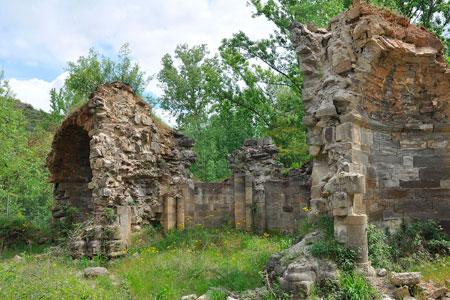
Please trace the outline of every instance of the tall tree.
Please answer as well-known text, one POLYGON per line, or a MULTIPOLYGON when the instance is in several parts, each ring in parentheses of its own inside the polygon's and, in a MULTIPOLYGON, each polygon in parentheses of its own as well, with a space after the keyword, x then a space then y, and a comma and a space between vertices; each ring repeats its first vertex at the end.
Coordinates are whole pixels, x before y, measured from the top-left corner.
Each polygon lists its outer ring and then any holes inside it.
POLYGON ((76 62, 68 62, 68 66, 66 69, 69 73, 68 77, 65 81, 64 86, 58 91, 52 89, 50 93, 51 101, 51 115, 55 121, 59 121, 75 107, 88 100, 89 95, 100 85, 111 82, 118 81, 125 83, 131 86, 137 95, 151 102, 151 97, 145 95, 144 91, 151 79, 151 77, 146 76, 137 63, 133 63, 130 57, 131 52, 127 43, 120 48, 117 58, 113 59, 100 54, 95 49, 91 48, 87 57, 80 56, 76 62))
POLYGON ((162 59, 162 68, 157 77, 164 94, 160 98, 162 108, 169 110, 177 119, 179 129, 196 140, 196 145, 194 149, 198 154, 198 159, 191 169, 195 176, 205 181, 213 181, 226 177, 229 173, 227 155, 240 146, 245 138, 249 138, 258 135, 258 125, 251 111, 252 107, 237 106, 233 103, 240 102, 240 98, 247 96, 241 93, 232 77, 221 61, 218 56, 208 57, 208 51, 206 45, 190 47, 186 45, 180 45, 176 48, 174 57, 167 53, 162 59))
POLYGON ((50 141, 50 134, 38 126, 34 131, 30 132, 27 128, 27 122, 21 110, 16 108, 17 102, 7 80, 4 79, 3 72, 0 72, 0 121, 0 165, 0 213, 5 213, 7 204, 6 201, 9 195, 9 211, 11 215, 25 215, 31 217, 35 217, 48 215, 47 210, 47 201, 49 198, 50 186, 45 182, 48 175, 47 171, 44 167, 45 163, 45 159, 50 141))

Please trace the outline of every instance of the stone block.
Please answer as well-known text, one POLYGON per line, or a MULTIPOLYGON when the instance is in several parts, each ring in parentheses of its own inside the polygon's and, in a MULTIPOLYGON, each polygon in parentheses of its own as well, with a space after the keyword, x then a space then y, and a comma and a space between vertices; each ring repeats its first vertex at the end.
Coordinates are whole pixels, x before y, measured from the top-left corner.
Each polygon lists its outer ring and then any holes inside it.
POLYGON ((421 181, 422 180, 426 180, 437 181, 448 179, 450 178, 450 167, 446 167, 439 165, 432 167, 421 168, 419 172, 421 181))
POLYGON ((302 120, 303 124, 307 126, 314 126, 317 122, 317 120, 312 116, 304 116, 302 120))
POLYGON ((397 179, 403 181, 408 181, 419 180, 419 169, 415 168, 408 169, 402 168, 394 168, 392 174, 392 179, 397 179))
POLYGON ((404 181, 400 180, 400 187, 405 188, 429 188, 440 187, 440 182, 438 181, 418 180, 408 181, 404 181))
POLYGON ((448 156, 414 156, 414 162, 413 160, 414 167, 433 167, 435 168, 450 167, 450 155, 446 155, 448 156))
POLYGON ((427 141, 427 144, 428 148, 433 149, 445 149, 449 144, 450 143, 446 140, 442 140, 444 141, 427 141))
POLYGON ((384 210, 383 213, 383 219, 384 221, 391 220, 395 220, 402 219, 403 215, 401 213, 397 213, 391 210, 384 210))
POLYGON ((337 112, 335 107, 333 104, 329 103, 324 103, 326 104, 321 105, 317 111, 316 112, 315 117, 320 119, 323 118, 337 117, 337 112))
POLYGON ((407 213, 414 212, 423 212, 432 211, 433 209, 433 202, 430 198, 430 200, 416 199, 396 199, 395 202, 395 211, 398 212, 403 212, 407 213))
POLYGON ((407 155, 403 156, 403 165, 410 167, 414 166, 413 165, 413 156, 411 155, 407 155))
POLYGON ((308 150, 308 154, 312 157, 317 157, 315 156, 319 155, 321 148, 321 146, 317 145, 312 145, 314 146, 310 146, 308 150))
POLYGON ((426 141, 402 140, 400 142, 400 148, 403 150, 417 150, 426 149, 427 147, 427 143, 426 141))
POLYGON ((391 283, 395 285, 396 286, 410 286, 419 284, 421 279, 421 273, 419 272, 411 272, 399 273, 393 272, 391 276, 391 283))
POLYGON ((397 155, 371 155, 370 158, 370 163, 378 163, 392 165, 399 165, 403 163, 402 157, 397 155))

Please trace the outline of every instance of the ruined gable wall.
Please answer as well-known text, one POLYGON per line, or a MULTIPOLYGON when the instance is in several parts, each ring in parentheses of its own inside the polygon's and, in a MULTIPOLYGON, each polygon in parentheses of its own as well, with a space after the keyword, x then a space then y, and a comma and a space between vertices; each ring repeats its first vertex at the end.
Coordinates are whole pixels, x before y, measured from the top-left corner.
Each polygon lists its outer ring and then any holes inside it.
POLYGON ((449 228, 450 191, 448 185, 450 174, 449 162, 450 98, 450 71, 442 56, 442 43, 425 29, 412 26, 407 19, 393 15, 389 11, 372 7, 365 2, 332 19, 329 29, 318 29, 313 25, 293 24, 291 28, 292 38, 300 59, 300 65, 304 75, 303 97, 306 113, 304 120, 309 129, 310 156, 314 156, 312 196, 313 210, 318 211, 328 211, 338 218, 335 234, 344 241, 349 240, 345 228, 339 231, 339 220, 343 221, 346 216, 368 213, 371 218, 388 224, 407 216, 437 219, 449 228))
POLYGON ((67 190, 83 190, 87 195, 91 192, 92 213, 84 216, 85 226, 81 233, 71 242, 72 250, 75 256, 86 254, 95 255, 101 251, 112 256, 119 255, 121 250, 127 245, 132 225, 137 226, 154 221, 163 222, 164 201, 168 198, 182 198, 182 184, 188 180, 188 168, 197 156, 189 150, 193 147, 193 140, 157 123, 152 119, 150 106, 136 96, 128 86, 118 83, 113 83, 98 87, 86 104, 67 118, 57 132, 48 158, 47 165, 51 172, 50 181, 55 183, 55 205, 54 220, 65 218, 63 205, 76 206, 82 199, 78 194, 68 195, 67 190), (79 134, 70 135, 67 129, 71 124, 75 124, 87 133, 89 140, 89 166, 92 172, 92 177, 89 182, 83 181, 82 184, 88 186, 88 190, 81 187, 80 182, 69 179, 65 170, 73 168, 75 175, 78 169, 74 167, 86 161, 67 159, 67 147, 60 146, 69 143, 76 148, 79 134), (61 184, 69 188, 64 191, 57 191, 61 184))

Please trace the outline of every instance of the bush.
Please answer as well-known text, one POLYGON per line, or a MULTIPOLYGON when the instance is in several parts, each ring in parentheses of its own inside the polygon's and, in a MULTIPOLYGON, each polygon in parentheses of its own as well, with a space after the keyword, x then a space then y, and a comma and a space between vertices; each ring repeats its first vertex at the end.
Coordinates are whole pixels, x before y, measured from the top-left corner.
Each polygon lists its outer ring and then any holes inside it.
POLYGON ((340 269, 349 271, 354 269, 355 265, 354 261, 355 257, 355 251, 338 242, 334 238, 334 227, 333 219, 327 216, 319 215, 315 220, 303 223, 298 232, 299 236, 303 236, 309 232, 316 230, 321 231, 321 235, 320 240, 312 244, 311 249, 311 254, 314 256, 327 258, 335 261, 340 269))
POLYGON ((411 259, 414 260, 426 258, 432 258, 438 254, 443 255, 449 255, 450 237, 443 232, 443 228, 435 221, 429 220, 425 222, 416 219, 412 221, 408 220, 404 221, 400 230, 392 236, 388 236, 390 245, 392 249, 391 254, 394 262, 399 263, 404 267, 408 267, 411 263, 411 259))
POLYGON ((363 276, 355 273, 343 273, 339 280, 339 291, 334 299, 339 300, 368 300, 377 298, 377 292, 363 276))
POLYGON ((353 272, 343 272, 338 280, 327 280, 321 283, 321 285, 315 289, 313 295, 314 295, 313 299, 332 300, 363 300, 378 299, 379 297, 376 291, 366 279, 361 275, 357 274, 353 272))
POLYGON ((369 258, 373 267, 378 268, 387 268, 390 266, 392 259, 391 252, 392 254, 392 248, 389 244, 388 236, 380 229, 376 228, 375 224, 368 224, 367 228, 368 240, 368 246, 369 258))
POLYGON ((18 243, 28 243, 37 237, 39 230, 30 224, 24 217, 18 216, 14 216, 8 217, 4 216, 0 216, 0 255, 4 246, 10 246, 14 245, 18 243))

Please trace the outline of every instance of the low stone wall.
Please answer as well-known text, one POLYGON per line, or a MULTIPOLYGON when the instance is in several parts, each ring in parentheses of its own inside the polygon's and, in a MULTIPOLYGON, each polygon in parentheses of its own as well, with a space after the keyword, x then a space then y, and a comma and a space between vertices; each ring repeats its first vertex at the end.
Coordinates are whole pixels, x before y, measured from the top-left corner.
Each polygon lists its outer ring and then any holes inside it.
POLYGON ((269 181, 264 184, 265 192, 265 227, 270 230, 279 230, 288 233, 294 232, 299 226, 302 221, 304 221, 307 216, 307 212, 310 206, 310 199, 309 182, 294 180, 280 180, 276 181, 269 181))
POLYGON ((268 230, 277 230, 290 233, 296 230, 301 221, 305 219, 310 197, 310 167, 299 170, 291 170, 287 176, 282 176, 280 166, 276 162, 278 151, 270 138, 254 140, 245 140, 244 146, 234 152, 230 157, 230 164, 233 171, 232 177, 222 182, 210 183, 203 183, 199 182, 185 185, 183 191, 183 197, 169 203, 165 215, 168 221, 164 223, 166 230, 188 226, 217 227, 227 223, 239 228, 262 232, 268 230))

